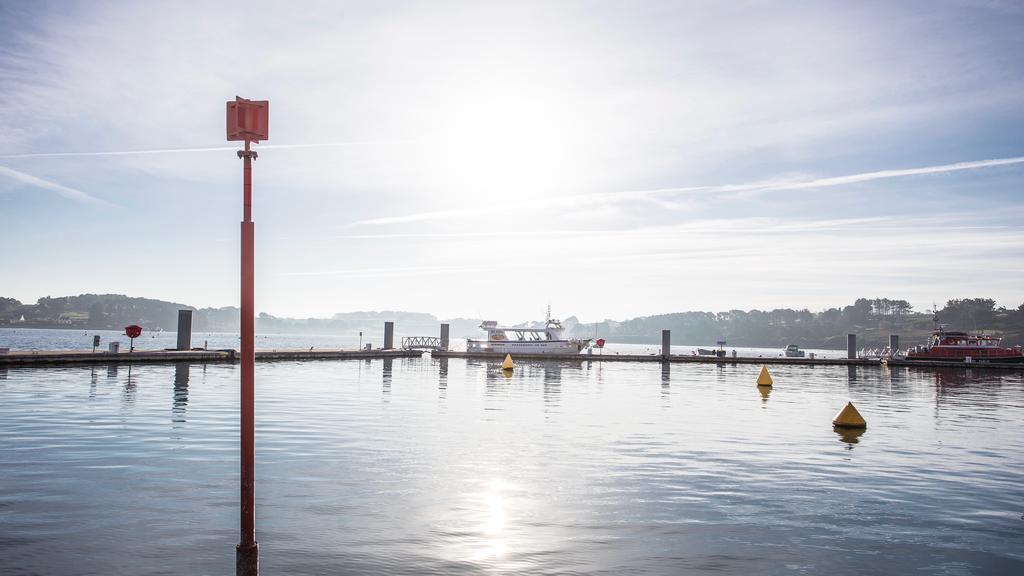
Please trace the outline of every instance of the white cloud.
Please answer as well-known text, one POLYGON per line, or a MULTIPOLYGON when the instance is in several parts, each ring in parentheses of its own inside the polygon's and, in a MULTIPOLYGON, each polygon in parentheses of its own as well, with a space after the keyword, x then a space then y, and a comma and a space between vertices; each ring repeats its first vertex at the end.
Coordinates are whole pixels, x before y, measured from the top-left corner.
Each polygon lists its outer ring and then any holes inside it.
POLYGON ((312 266, 289 277, 289 285, 301 293, 319 286, 335 291, 356 292, 373 301, 415 301, 421 296, 438 298, 428 310, 449 315, 484 313, 516 321, 536 317, 542 303, 550 297, 563 314, 573 313, 596 319, 699 309, 716 311, 733 308, 810 307, 842 306, 857 297, 879 295, 906 298, 922 306, 935 300, 986 295, 1004 304, 1016 306, 1023 297, 1018 287, 1024 280, 1024 231, 1007 224, 1020 215, 1020 209, 1002 215, 987 211, 916 215, 895 214, 839 219, 760 217, 704 219, 688 223, 635 229, 576 231, 572 233, 526 234, 514 231, 479 234, 408 234, 351 236, 344 238, 352 253, 367 253, 366 265, 342 270, 312 266), (375 254, 396 253, 403 246, 422 246, 430 257, 430 265, 373 268, 375 254), (340 281, 376 277, 372 290, 362 291, 357 285, 340 281), (978 285, 979 272, 1000 269, 1000 276, 978 285), (456 302, 438 296, 447 289, 459 295, 456 302), (935 259, 937 244, 941 244, 941 259, 935 259), (418 279, 432 277, 426 284, 418 279))
POLYGON ((824 178, 794 180, 772 180, 738 184, 665 188, 539 199, 530 201, 528 205, 517 204, 502 204, 472 209, 456 210, 442 210, 395 216, 381 217, 355 221, 352 225, 380 225, 460 218, 522 210, 536 210, 559 206, 576 209, 580 206, 639 200, 648 200, 660 208, 678 209, 685 208, 685 204, 672 203, 659 197, 692 194, 711 195, 709 194, 743 193, 748 196, 757 193, 827 188, 886 179, 938 174, 1020 164, 1024 163, 1024 157, 1008 158, 961 162, 949 164, 905 169, 891 169, 824 178))

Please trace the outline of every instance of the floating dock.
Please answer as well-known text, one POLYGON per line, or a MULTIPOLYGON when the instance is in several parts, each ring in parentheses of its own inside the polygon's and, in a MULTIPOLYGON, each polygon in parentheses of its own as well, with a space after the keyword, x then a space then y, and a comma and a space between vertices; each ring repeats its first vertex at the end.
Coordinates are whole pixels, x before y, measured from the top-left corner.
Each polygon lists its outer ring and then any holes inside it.
MULTIPOLYGON (((240 357, 237 350, 138 350, 131 352, 49 351, 14 351, 0 355, 0 367, 18 366, 84 365, 89 364, 130 364, 186 362, 197 363, 238 362, 240 357)), ((256 361, 331 360, 352 360, 394 358, 416 358, 422 356, 422 351, 394 349, 364 350, 313 349, 289 350, 277 349, 273 350, 256 350, 255 355, 256 361)))
MULTIPOLYGON (((238 350, 137 350, 133 352, 47 351, 15 351, 0 355, 0 367, 106 364, 134 364, 183 362, 200 363, 231 363, 240 361, 238 350)), ((882 366, 878 360, 854 358, 726 357, 681 355, 589 354, 518 354, 513 360, 561 362, 620 362, 726 364, 758 364, 820 366, 882 366)), ((422 356, 422 350, 384 349, 371 350, 307 349, 292 350, 277 349, 273 350, 256 350, 256 361, 303 361, 417 358, 422 356)), ((889 360, 886 365, 893 367, 994 369, 1024 371, 1024 363, 1008 363, 920 361, 889 360)), ((461 358, 503 361, 505 353, 495 353, 434 350, 430 352, 433 358, 461 358)))
MULTIPOLYGON (((573 362, 587 361, 608 362, 656 362, 718 364, 755 364, 829 366, 854 366, 877 367, 883 365, 879 360, 856 358, 834 358, 756 357, 728 357, 681 355, 664 356, 655 354, 641 355, 613 354, 519 354, 514 356, 514 360, 573 362)), ((1024 370, 1024 363, 1004 363, 921 361, 889 360, 886 365, 893 367, 967 368, 1016 370, 1020 371, 1024 370)), ((506 353, 495 353, 434 350, 430 356, 437 358, 468 358, 500 361, 504 359, 506 353)))

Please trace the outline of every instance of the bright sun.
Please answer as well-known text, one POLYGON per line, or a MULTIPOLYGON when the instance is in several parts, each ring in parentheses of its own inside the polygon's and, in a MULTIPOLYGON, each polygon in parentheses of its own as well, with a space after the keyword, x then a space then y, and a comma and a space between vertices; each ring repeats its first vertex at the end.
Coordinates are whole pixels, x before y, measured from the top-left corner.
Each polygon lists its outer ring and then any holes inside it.
POLYGON ((516 202, 558 194, 564 189, 571 175, 566 162, 571 151, 562 104, 557 95, 548 93, 538 86, 487 85, 466 91, 451 112, 448 134, 440 151, 444 173, 440 175, 450 193, 460 201, 470 203, 516 202))

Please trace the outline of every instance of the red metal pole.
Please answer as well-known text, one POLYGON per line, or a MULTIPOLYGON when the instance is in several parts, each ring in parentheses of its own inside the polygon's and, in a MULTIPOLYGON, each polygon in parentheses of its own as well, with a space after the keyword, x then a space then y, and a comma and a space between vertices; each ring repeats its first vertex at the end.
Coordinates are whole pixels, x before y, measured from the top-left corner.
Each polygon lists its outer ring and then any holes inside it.
POLYGON ((256 157, 256 152, 250 150, 250 142, 245 140, 245 151, 239 151, 239 156, 244 159, 244 218, 241 224, 241 369, 241 412, 240 423, 241 465, 241 538, 236 550, 236 576, 256 576, 258 572, 258 544, 255 538, 254 449, 254 224, 251 220, 251 193, 252 159, 256 157))

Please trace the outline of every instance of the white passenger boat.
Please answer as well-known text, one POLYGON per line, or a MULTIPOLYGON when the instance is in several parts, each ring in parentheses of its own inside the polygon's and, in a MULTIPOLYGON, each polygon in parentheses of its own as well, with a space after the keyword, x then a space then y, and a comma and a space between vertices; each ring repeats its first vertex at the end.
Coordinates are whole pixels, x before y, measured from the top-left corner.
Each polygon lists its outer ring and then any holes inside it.
POLYGON ((485 321, 479 327, 488 333, 486 340, 467 339, 467 352, 487 352, 509 354, 577 354, 590 343, 590 339, 565 339, 563 335, 564 329, 558 320, 551 319, 550 314, 543 328, 508 327, 499 326, 496 321, 485 321))

